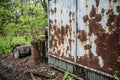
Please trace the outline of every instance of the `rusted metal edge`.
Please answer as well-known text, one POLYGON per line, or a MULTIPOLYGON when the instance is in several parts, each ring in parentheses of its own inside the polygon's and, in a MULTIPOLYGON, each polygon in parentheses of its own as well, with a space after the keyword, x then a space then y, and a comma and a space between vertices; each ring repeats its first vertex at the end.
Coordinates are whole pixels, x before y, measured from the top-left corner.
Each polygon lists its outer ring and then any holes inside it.
MULTIPOLYGON (((79 80, 85 80, 71 73, 69 73, 70 75, 78 79, 79 80)), ((65 71, 55 66, 51 65, 50 66, 60 71, 65 72, 65 71)))
MULTIPOLYGON (((74 65, 76 65, 82 67, 86 69, 88 69, 92 71, 96 72, 109 77, 112 78, 116 78, 114 79, 118 80, 120 79, 117 77, 115 77, 107 73, 94 69, 80 64, 70 61, 66 59, 64 59, 60 57, 58 57, 54 55, 49 54, 49 56, 59 59, 63 61, 65 61, 74 65)), ((57 67, 56 66, 56 68, 57 68, 57 67)))

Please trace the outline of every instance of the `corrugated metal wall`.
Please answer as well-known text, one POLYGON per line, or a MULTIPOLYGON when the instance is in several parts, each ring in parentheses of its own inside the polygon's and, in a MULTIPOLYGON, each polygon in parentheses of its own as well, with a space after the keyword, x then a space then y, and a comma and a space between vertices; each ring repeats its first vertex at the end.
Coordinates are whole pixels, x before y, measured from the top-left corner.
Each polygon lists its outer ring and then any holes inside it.
MULTIPOLYGON (((49 0, 49 54, 61 59, 64 59, 79 65, 94 69, 100 71, 108 73, 113 75, 117 73, 119 77, 120 75, 120 0, 49 0)), ((61 62, 57 63, 53 65, 57 65, 61 68, 65 68, 64 66, 60 66, 63 64, 61 62)), ((103 80, 105 79, 101 79, 99 80, 103 80)), ((71 71, 72 69, 74 73, 74 71, 72 68, 71 71)))

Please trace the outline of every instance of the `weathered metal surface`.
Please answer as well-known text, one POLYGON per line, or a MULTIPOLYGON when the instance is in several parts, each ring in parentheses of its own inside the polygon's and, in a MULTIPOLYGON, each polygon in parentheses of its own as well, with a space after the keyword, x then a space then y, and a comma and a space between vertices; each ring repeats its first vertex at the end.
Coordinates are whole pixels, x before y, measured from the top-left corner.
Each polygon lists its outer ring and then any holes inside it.
POLYGON ((77 76, 78 80, 82 80, 83 79, 86 80, 118 80, 120 79, 109 74, 105 73, 101 71, 96 70, 92 68, 90 68, 86 66, 80 65, 65 59, 61 58, 58 57, 54 55, 51 55, 47 58, 50 60, 48 60, 50 65, 53 67, 57 68, 58 69, 59 69, 64 72, 65 71, 67 70, 68 71, 73 74, 77 75, 76 78, 77 76), (57 64, 55 63, 57 60, 58 63, 57 64), (55 66, 58 64, 59 64, 59 66, 55 66), (83 78, 81 79, 78 78, 83 78))
POLYGON ((94 68, 98 70, 103 70, 101 71, 107 72, 113 74, 116 72, 114 71, 119 71, 120 73, 120 0, 78 0, 77 18, 77 25, 78 23, 77 31, 77 63, 94 68))
POLYGON ((120 80, 118 78, 111 75, 103 72, 101 71, 96 70, 92 68, 90 68, 86 66, 74 63, 74 62, 67 60, 63 58, 58 57, 54 55, 50 55, 48 58, 49 64, 53 67, 58 69, 64 72, 67 70, 68 71, 73 74, 74 74, 75 77, 79 79, 77 80, 84 80, 82 79, 87 80, 120 80), (60 66, 56 66, 55 60, 56 61, 58 61, 59 65, 60 66))
POLYGON ((75 33, 76 29, 75 31, 76 27, 76 1, 74 0, 69 0, 69 2, 66 0, 50 0, 49 3, 49 23, 50 35, 49 33, 50 37, 50 43, 49 41, 50 48, 50 52, 49 50, 50 54, 51 54, 61 57, 65 58, 72 61, 73 61, 77 60, 75 59, 76 57, 74 53, 75 53, 75 33))
MULTIPOLYGON (((83 67, 88 68, 92 71, 91 68, 95 70, 92 75, 91 72, 86 75, 90 78, 91 76, 91 80, 97 80, 99 76, 100 77, 102 78, 99 80, 104 80, 108 79, 109 80, 110 79, 105 77, 105 78, 100 76, 94 72, 99 72, 102 73, 100 71, 108 73, 113 75, 117 71, 119 72, 117 76, 120 76, 120 0, 50 0, 49 3, 49 53, 52 55, 56 56, 60 59, 63 58, 73 62, 78 65, 78 64, 83 67), (95 77, 93 76, 97 76, 97 78, 95 77)), ((68 65, 62 66, 61 67, 62 62, 58 63, 52 63, 51 59, 50 63, 58 66, 64 69, 68 65)))

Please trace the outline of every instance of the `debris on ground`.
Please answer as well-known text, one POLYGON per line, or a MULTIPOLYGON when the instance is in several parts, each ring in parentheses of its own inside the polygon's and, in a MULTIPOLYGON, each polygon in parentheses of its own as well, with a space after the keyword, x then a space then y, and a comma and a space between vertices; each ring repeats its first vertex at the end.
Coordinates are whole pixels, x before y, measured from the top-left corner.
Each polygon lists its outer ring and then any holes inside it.
POLYGON ((50 70, 50 69, 44 66, 45 67, 41 66, 40 67, 33 69, 30 70, 30 72, 38 76, 44 77, 48 79, 55 78, 58 74, 58 72, 54 70, 50 70))
POLYGON ((30 62, 29 57, 24 58, 20 59, 15 59, 11 56, 13 55, 6 56, 0 55, 0 80, 32 80, 29 74, 30 73, 25 73, 24 71, 26 70, 24 66, 27 66, 25 65, 29 66, 30 64, 30 62))
POLYGON ((13 58, 13 56, 11 55, 0 55, 0 80, 52 80, 50 79, 59 80, 63 80, 63 78, 64 74, 61 72, 54 69, 50 67, 49 66, 47 63, 41 63, 37 64, 35 63, 31 60, 31 56, 29 56, 17 59, 13 58))

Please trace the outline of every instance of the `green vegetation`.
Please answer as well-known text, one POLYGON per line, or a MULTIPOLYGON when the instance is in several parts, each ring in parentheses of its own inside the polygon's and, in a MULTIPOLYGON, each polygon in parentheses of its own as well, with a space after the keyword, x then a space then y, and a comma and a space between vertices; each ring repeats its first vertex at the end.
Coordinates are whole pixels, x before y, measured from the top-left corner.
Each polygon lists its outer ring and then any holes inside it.
POLYGON ((3 53, 1 54, 9 53, 11 50, 12 44, 11 44, 9 39, 7 38, 0 38, 0 54, 3 53))
POLYGON ((23 43, 28 45, 32 41, 36 41, 42 39, 41 35, 45 34, 44 33, 44 27, 47 26, 47 18, 46 9, 47 9, 45 5, 46 5, 46 0, 42 0, 43 2, 31 0, 0 0, 0 54, 3 54, 10 53, 13 47, 16 43, 23 43))
POLYGON ((64 75, 63 80, 74 80, 72 76, 70 75, 68 71, 66 71, 64 75))
MULTIPOLYGON (((64 80, 74 80, 74 79, 70 74, 68 71, 66 71, 63 76, 64 77, 60 79, 64 80)), ((56 80, 56 78, 50 78, 52 79, 47 79, 50 80, 56 80)))

